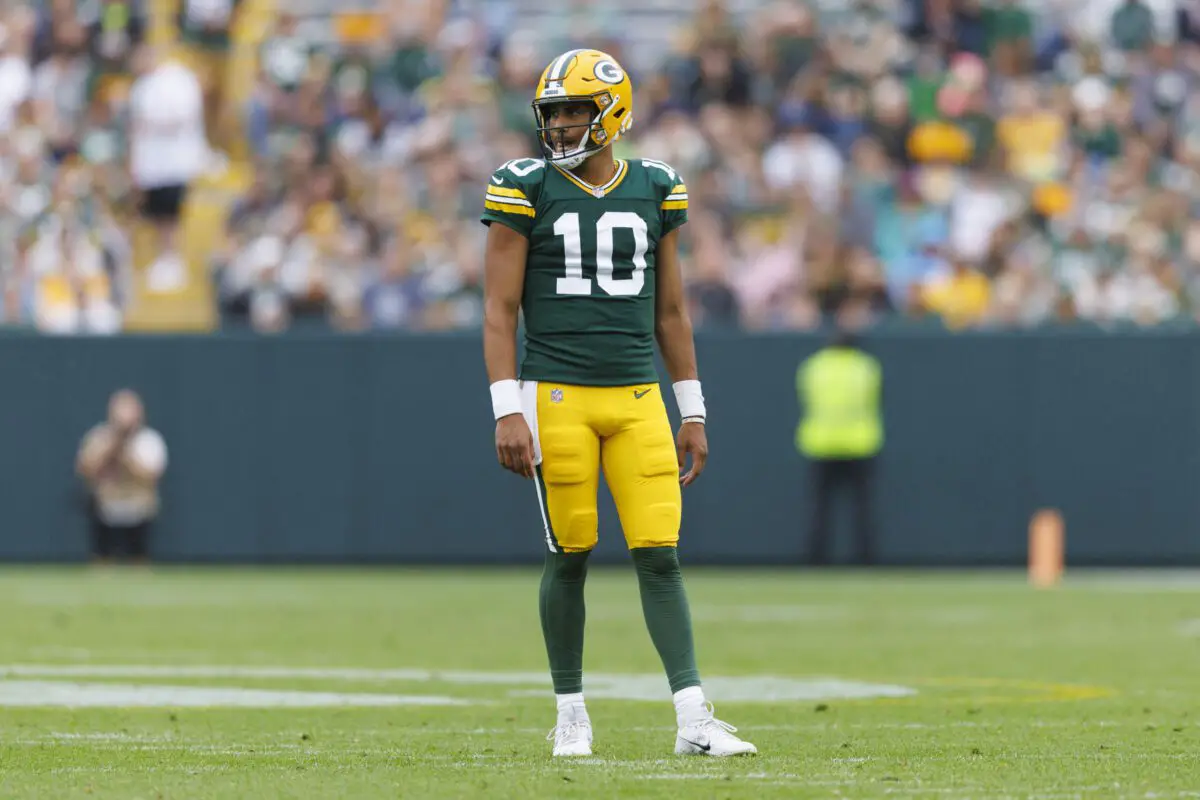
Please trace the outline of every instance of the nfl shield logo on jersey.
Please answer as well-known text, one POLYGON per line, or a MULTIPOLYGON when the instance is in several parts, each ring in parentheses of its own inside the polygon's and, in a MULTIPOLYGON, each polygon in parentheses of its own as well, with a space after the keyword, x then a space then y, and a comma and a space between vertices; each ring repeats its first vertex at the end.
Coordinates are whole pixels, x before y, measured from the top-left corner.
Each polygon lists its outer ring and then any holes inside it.
POLYGON ((556 403, 561 403, 563 399, 563 390, 555 388, 551 390, 550 395, 551 402, 556 403))

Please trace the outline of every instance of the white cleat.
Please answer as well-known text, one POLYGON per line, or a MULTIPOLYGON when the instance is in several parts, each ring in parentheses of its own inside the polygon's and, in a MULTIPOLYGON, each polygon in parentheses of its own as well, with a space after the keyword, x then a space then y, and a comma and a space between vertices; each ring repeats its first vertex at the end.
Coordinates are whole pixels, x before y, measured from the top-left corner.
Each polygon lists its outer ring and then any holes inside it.
POLYGON ((546 738, 554 742, 553 757, 569 757, 588 756, 592 755, 591 745, 593 736, 590 722, 586 721, 566 720, 560 722, 555 728, 550 731, 546 738))
POLYGON ((738 730, 733 726, 713 717, 711 704, 706 704, 706 715, 690 721, 678 730, 675 749, 676 755, 701 755, 721 757, 757 754, 757 749, 754 744, 744 741, 733 734, 738 730))

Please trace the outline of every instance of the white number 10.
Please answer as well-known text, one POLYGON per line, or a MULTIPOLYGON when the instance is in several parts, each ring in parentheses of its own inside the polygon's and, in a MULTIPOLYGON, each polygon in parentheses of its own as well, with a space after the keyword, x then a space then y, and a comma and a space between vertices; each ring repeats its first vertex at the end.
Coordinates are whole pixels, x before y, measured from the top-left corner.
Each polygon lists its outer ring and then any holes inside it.
MULTIPOLYGON (((644 287, 648 238, 648 227, 644 219, 635 213, 610 211, 604 213, 596 222, 596 250, 597 282, 602 290, 610 296, 637 296, 644 287), (634 237, 633 272, 629 279, 614 279, 614 230, 629 229, 634 237)), ((591 280, 583 277, 581 232, 579 213, 571 212, 560 216, 553 226, 555 235, 563 237, 566 275, 557 279, 557 294, 562 295, 587 296, 591 294, 591 280)))

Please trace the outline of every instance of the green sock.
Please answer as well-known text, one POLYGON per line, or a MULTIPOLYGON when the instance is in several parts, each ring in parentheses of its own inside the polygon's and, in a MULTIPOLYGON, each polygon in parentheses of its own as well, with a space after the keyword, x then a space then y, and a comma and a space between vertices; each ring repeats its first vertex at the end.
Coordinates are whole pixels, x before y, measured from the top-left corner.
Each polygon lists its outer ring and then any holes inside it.
POLYGON ((666 672, 672 693, 700 684, 695 655, 690 614, 677 555, 676 547, 633 548, 631 552, 638 578, 645 621, 652 640, 659 654, 666 672))
POLYGON ((573 553, 547 552, 539 593, 540 615, 555 694, 582 693, 582 666, 585 620, 584 585, 587 572, 587 561, 590 551, 573 553))

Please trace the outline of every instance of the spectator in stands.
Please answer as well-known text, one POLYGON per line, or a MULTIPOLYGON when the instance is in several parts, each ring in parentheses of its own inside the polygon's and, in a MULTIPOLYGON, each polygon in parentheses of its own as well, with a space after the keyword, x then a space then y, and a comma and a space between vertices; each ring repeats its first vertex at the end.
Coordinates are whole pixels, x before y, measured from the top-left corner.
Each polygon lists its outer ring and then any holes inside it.
MULTIPOLYGON (((292 317, 290 297, 280 277, 279 259, 268 255, 265 263, 260 265, 252 277, 252 284, 249 290, 249 319, 253 330, 260 333, 278 333, 283 331, 290 325, 292 317)), ((278 239, 270 238, 261 241, 260 246, 267 248, 269 253, 279 243, 278 239)))
POLYGON ((971 261, 982 261, 988 253, 997 230, 1010 218, 1012 204, 1002 189, 999 181, 985 170, 967 170, 949 202, 948 214, 949 232, 947 242, 952 251, 971 261))
POLYGON ((118 332, 121 326, 120 299, 124 277, 107 246, 111 241, 111 223, 105 210, 94 201, 88 173, 81 166, 72 166, 57 173, 48 205, 24 226, 17 244, 15 276, 24 283, 29 310, 37 329, 45 333, 66 334, 110 334, 118 332))
POLYGON ((136 58, 139 75, 130 92, 130 169, 134 183, 141 195, 140 211, 145 220, 154 226, 157 236, 157 254, 147 273, 146 281, 152 290, 165 292, 181 289, 187 281, 187 270, 179 249, 178 236, 180 217, 190 184, 206 169, 210 153, 205 135, 203 92, 195 74, 180 62, 165 58, 161 50, 143 45, 136 58))
POLYGON ((298 32, 299 18, 285 10, 281 10, 276 20, 273 32, 267 37, 259 49, 259 69, 269 88, 284 94, 290 94, 297 90, 309 71, 311 61, 316 53, 315 46, 298 32))
POLYGON ((167 464, 167 449, 161 433, 145 424, 142 400, 133 390, 123 389, 113 394, 109 401, 108 420, 90 429, 82 441, 77 458, 76 470, 87 485, 90 497, 89 515, 92 534, 91 551, 95 563, 106 563, 115 556, 126 555, 136 563, 148 562, 151 528, 160 508, 159 484, 167 464))
POLYGON ((80 10, 79 20, 88 29, 90 49, 97 70, 102 74, 125 76, 131 72, 131 59, 137 46, 143 42, 147 26, 146 9, 143 0, 101 0, 80 10))
POLYGON ((234 26, 242 0, 179 0, 177 22, 180 38, 185 43, 188 66, 198 82, 201 91, 203 130, 207 140, 224 144, 226 137, 223 132, 225 121, 222 114, 222 107, 234 26))
POLYGON ((991 286, 986 276, 981 273, 976 262, 972 262, 964 254, 957 254, 950 261, 949 271, 932 276, 921 286, 919 302, 921 307, 940 316, 951 329, 977 326, 984 318, 989 308, 991 297, 991 286))
POLYGON ((732 258, 719 225, 714 221, 703 225, 697 236, 696 246, 691 257, 694 276, 689 280, 688 297, 691 320, 697 328, 714 329, 736 329, 739 324, 739 312, 737 296, 728 283, 727 272, 732 258))
POLYGON ((832 142, 818 132, 815 112, 805 107, 783 113, 780 124, 787 133, 764 154, 762 167, 768 186, 778 200, 782 200, 798 191, 804 191, 814 201, 816 211, 825 216, 835 216, 842 200, 843 156, 832 142))
POLYGON ((824 318, 842 328, 860 330, 893 311, 892 302, 888 295, 880 266, 867 247, 843 245, 829 266, 828 273, 823 281, 814 281, 813 289, 824 318))
POLYGON ((82 120, 87 104, 87 94, 91 71, 86 50, 86 31, 77 21, 73 20, 55 29, 50 57, 34 69, 32 96, 35 102, 36 122, 48 139, 52 157, 58 162, 66 157, 74 143, 74 135, 82 120))
POLYGON ((422 318, 429 298, 420 274, 413 266, 414 254, 409 242, 403 239, 396 239, 387 247, 382 270, 367 286, 363 296, 363 307, 367 326, 372 329, 420 329, 422 318))
POLYGON ((14 127, 17 108, 30 97, 33 86, 33 75, 27 50, 29 45, 28 34, 23 35, 20 28, 21 20, 14 15, 0 28, 0 131, 9 132, 14 127))
POLYGON ((897 201, 884 207, 876 219, 874 248, 886 265, 889 290, 893 304, 900 309, 909 308, 924 283, 945 267, 945 249, 950 229, 944 212, 925 203, 914 175, 910 173, 899 181, 897 201))
POLYGON ((1142 0, 1125 0, 1112 16, 1110 24, 1110 36, 1117 48, 1127 52, 1147 50, 1155 37, 1153 13, 1142 0))
POLYGON ((426 314, 425 327, 430 330, 463 329, 477 328, 483 323, 483 247, 479 236, 463 236, 453 254, 455 263, 449 265, 451 269, 444 268, 433 287, 435 299, 426 314))

